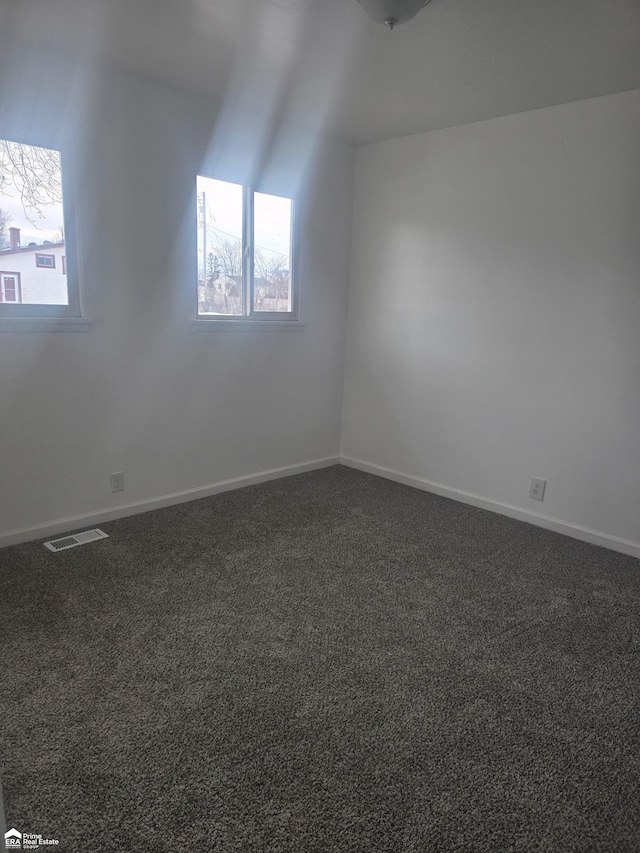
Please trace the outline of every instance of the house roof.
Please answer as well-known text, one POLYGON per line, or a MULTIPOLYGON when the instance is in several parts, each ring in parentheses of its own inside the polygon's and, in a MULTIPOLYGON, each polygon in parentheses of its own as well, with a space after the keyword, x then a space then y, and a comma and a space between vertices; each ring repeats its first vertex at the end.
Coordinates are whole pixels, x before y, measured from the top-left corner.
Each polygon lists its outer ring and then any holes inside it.
POLYGON ((0 251, 1 256, 21 254, 32 252, 45 253, 49 250, 64 247, 66 243, 63 241, 53 243, 46 243, 34 245, 22 246, 14 249, 10 248, 2 249, 0 251))

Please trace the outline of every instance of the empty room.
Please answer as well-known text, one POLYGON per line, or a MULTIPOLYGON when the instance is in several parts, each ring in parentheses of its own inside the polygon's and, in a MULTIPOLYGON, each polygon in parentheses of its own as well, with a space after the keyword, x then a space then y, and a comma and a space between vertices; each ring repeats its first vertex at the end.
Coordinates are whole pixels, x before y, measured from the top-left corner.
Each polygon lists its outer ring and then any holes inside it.
POLYGON ((72 0, 0 0, 0 849, 159 853, 183 849, 237 853, 638 853, 640 838, 640 6, 635 0, 72 0))

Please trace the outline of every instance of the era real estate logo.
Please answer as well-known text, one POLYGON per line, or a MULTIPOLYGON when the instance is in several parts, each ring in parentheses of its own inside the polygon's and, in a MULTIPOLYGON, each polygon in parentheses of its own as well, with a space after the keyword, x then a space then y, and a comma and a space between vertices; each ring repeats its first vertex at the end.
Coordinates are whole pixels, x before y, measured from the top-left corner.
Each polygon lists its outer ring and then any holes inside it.
POLYGON ((54 846, 60 844, 58 839, 43 838, 42 834, 34 833, 20 833, 17 829, 13 828, 4 834, 4 840, 6 851, 21 850, 36 850, 41 846, 54 846))
POLYGON ((13 828, 4 834, 5 847, 7 851, 22 848, 22 834, 17 829, 13 828))

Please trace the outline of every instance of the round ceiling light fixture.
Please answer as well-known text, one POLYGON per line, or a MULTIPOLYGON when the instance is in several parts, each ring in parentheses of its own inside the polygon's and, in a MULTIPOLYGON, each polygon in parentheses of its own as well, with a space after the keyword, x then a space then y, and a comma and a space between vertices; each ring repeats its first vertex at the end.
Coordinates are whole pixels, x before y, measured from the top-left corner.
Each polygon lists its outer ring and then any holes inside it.
POLYGON ((391 29, 414 18, 422 8, 428 4, 431 0, 357 0, 365 11, 374 21, 387 26, 391 29))

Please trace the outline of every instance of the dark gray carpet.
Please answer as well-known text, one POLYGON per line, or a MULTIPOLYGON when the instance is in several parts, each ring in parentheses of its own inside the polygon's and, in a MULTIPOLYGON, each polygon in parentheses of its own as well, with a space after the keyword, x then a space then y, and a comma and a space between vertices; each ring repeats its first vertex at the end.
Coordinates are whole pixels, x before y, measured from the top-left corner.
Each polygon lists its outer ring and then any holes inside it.
POLYGON ((1 764, 8 826, 58 839, 64 851, 245 851, 401 853, 432 851, 640 851, 640 561, 342 467, 335 467, 104 525, 111 538, 55 555, 34 543, 0 551, 2 634, 1 764))

